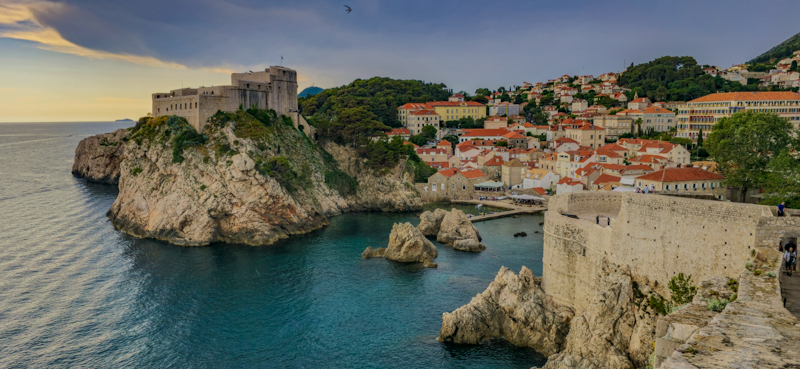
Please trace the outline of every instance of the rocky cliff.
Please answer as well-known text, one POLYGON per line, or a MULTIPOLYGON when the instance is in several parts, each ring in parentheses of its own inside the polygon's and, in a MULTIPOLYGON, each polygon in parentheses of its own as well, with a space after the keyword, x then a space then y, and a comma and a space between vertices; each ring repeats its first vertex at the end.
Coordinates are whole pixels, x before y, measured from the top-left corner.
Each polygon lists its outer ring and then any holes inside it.
POLYGON ((653 349, 651 345, 654 339, 657 315, 648 309, 646 296, 635 287, 628 270, 604 262, 602 267, 603 281, 589 307, 576 313, 572 308, 557 304, 541 287, 542 279, 536 277, 524 266, 518 275, 504 267, 486 290, 452 313, 444 313, 439 341, 472 344, 496 338, 502 338, 517 346, 531 347, 549 357, 545 369, 645 368, 653 349))
POLYGON ((503 266, 494 280, 484 292, 474 297, 468 305, 463 306, 451 313, 444 313, 439 341, 467 344, 475 344, 492 339, 503 338, 515 345, 531 347, 546 355, 552 355, 561 351, 569 331, 569 324, 574 314, 571 308, 559 305, 546 295, 541 286, 541 279, 534 277, 530 269, 523 267, 518 275, 503 266))
MULTIPOLYGON (((310 141, 304 134, 270 111, 244 112, 219 113, 211 119, 202 133, 195 132, 181 117, 145 118, 128 131, 128 141, 117 146, 118 161, 108 159, 109 166, 95 165, 86 178, 113 178, 113 163, 118 162, 119 195, 107 214, 116 227, 135 236, 160 239, 180 245, 205 245, 215 242, 242 243, 263 246, 294 234, 305 233, 327 225, 327 217, 347 211, 411 211, 421 209, 421 202, 410 177, 400 166, 383 175, 378 175, 363 166, 353 150, 329 144, 330 153, 310 141)), ((102 135, 84 139, 76 152, 76 166, 82 169, 85 158, 101 151, 102 135)))
POLYGON ((124 150, 125 144, 131 133, 130 129, 120 129, 113 132, 89 137, 81 141, 76 149, 72 172, 74 176, 82 177, 94 182, 112 184, 118 183, 120 174, 119 169, 124 150))

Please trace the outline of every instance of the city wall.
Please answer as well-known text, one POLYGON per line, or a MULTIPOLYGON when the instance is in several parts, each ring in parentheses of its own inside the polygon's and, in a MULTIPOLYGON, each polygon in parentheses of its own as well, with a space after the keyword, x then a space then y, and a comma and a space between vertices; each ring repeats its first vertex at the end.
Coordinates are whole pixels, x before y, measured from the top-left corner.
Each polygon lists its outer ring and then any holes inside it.
POLYGON ((712 276, 737 278, 756 243, 777 243, 776 238, 785 237, 786 232, 777 223, 769 208, 763 206, 630 193, 611 193, 580 193, 559 195, 551 198, 545 217, 543 288, 559 302, 580 310, 585 309, 594 294, 600 277, 600 266, 603 259, 619 265, 630 265, 634 280, 648 285, 663 296, 669 298, 668 280, 679 273, 691 275, 696 283, 712 276), (596 224, 596 215, 611 218, 611 226, 596 224), (570 218, 562 214, 576 214, 580 219, 570 218))

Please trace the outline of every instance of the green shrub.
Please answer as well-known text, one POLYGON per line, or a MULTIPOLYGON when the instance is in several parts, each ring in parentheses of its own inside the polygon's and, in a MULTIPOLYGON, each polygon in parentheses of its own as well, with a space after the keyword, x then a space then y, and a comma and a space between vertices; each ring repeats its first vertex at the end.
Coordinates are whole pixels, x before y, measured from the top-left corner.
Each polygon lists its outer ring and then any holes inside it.
POLYGON ((650 294, 649 301, 649 306, 656 312, 661 315, 667 315, 672 309, 669 303, 663 297, 658 294, 650 294))
POLYGON ((754 264, 751 262, 746 262, 745 267, 746 265, 747 270, 748 269, 752 268, 754 264))
POLYGON ((292 120, 289 116, 285 116, 285 115, 281 117, 283 121, 283 123, 287 126, 294 128, 294 124, 292 120))
POLYGON ((776 276, 775 274, 771 272, 767 272, 766 274, 765 272, 765 275, 771 278, 775 278, 776 276))
POLYGON ((755 271, 754 269, 754 273, 757 277, 758 276, 762 274, 762 271, 756 269, 755 271))
POLYGON ((738 281, 735 279, 729 279, 728 281, 728 285, 733 292, 736 293, 738 292, 738 281))
POLYGON ((256 169, 263 175, 273 177, 285 188, 290 192, 294 192, 301 188, 305 188, 311 185, 310 179, 312 174, 311 169, 308 163, 304 162, 300 169, 300 173, 296 172, 293 168, 287 157, 281 156, 276 156, 264 161, 260 159, 256 159, 256 169))
POLYGON ((215 143, 214 147, 218 158, 226 156, 232 156, 238 154, 238 152, 232 149, 230 145, 226 142, 221 142, 219 141, 215 143))
POLYGON ((326 171, 325 174, 325 183, 330 188, 337 191, 342 196, 347 196, 354 195, 358 189, 359 185, 356 179, 337 169, 338 170, 326 171))
POLYGON ((729 301, 725 299, 716 299, 716 298, 708 301, 707 305, 707 309, 712 311, 719 312, 723 311, 729 301))
POLYGON ((133 176, 137 176, 139 174, 143 171, 141 168, 137 167, 131 171, 131 173, 133 176))
POLYGON ((205 190, 207 187, 206 185, 201 185, 200 188, 201 191, 205 190))
POLYGON ((171 116, 167 121, 167 125, 172 132, 173 132, 171 141, 173 150, 173 163, 181 163, 185 160, 182 154, 184 150, 190 147, 203 145, 208 141, 208 137, 205 135, 197 133, 195 129, 189 125, 187 121, 183 118, 175 116, 171 116))
POLYGON ((668 286, 671 292, 671 298, 674 303, 678 305, 683 305, 691 302, 697 290, 697 288, 693 286, 691 274, 687 277, 682 273, 680 273, 676 276, 671 278, 668 284, 668 286))

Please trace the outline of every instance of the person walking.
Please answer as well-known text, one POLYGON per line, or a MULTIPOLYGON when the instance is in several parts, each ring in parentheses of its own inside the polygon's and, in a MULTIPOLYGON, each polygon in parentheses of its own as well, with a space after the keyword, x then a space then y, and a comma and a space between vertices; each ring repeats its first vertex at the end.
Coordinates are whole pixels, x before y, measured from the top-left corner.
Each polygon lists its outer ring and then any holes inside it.
POLYGON ((785 269, 786 274, 790 277, 795 270, 797 254, 793 245, 789 245, 784 253, 785 269))
POLYGON ((651 183, 650 187, 650 191, 651 193, 655 193, 655 188, 654 184, 651 183))

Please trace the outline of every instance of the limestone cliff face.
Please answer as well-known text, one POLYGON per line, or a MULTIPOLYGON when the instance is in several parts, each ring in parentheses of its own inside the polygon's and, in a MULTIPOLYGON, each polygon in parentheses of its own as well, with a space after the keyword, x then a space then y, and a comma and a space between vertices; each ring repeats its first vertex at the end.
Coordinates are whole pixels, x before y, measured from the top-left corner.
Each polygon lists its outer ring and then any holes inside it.
MULTIPOLYGON (((350 186, 334 185, 325 178, 332 173, 347 178, 338 167, 338 162, 305 137, 302 133, 278 120, 262 124, 240 112, 209 123, 202 135, 187 130, 188 125, 161 116, 128 132, 130 139, 117 148, 118 161, 119 195, 107 214, 116 228, 136 236, 164 240, 178 245, 195 246, 218 242, 266 245, 295 234, 305 233, 328 225, 327 217, 347 211, 410 211, 422 209, 419 196, 401 175, 402 168, 395 168, 396 174, 378 175, 362 170, 350 186)), ((76 153, 76 167, 96 151, 103 135, 83 140, 76 153)), ((95 178, 114 178, 114 160, 108 159, 91 171, 95 178)), ((359 162, 352 150, 331 146, 343 162, 359 162)))
POLYGON ((111 184, 116 184, 119 180, 119 168, 125 144, 131 132, 127 129, 120 129, 113 132, 89 137, 81 141, 78 145, 75 152, 75 157, 72 169, 73 175, 95 182, 111 184))
POLYGON ((652 351, 651 343, 654 339, 657 315, 646 312, 646 302, 641 298, 636 298, 629 272, 606 264, 603 268, 604 278, 592 302, 588 308, 578 313, 572 321, 563 352, 549 357, 544 369, 591 369, 612 368, 629 369, 646 367, 649 355, 652 351))
POLYGON ((484 292, 474 297, 469 304, 461 307, 451 313, 444 313, 439 340, 445 342, 474 344, 496 338, 503 338, 515 345, 531 347, 546 355, 551 355, 561 351, 569 331, 569 324, 574 314, 571 308, 560 306, 541 289, 541 279, 534 277, 530 269, 523 267, 518 275, 503 266, 494 280, 484 292))
POLYGON ((545 369, 645 368, 652 351, 657 315, 647 310, 646 297, 636 294, 629 271, 604 262, 602 269, 603 280, 592 302, 587 309, 575 313, 572 308, 560 305, 544 292, 541 286, 542 278, 535 278, 529 269, 524 266, 518 276, 506 268, 502 268, 495 279, 483 293, 473 298, 471 302, 450 313, 444 313, 440 341, 473 344, 495 338, 502 338, 517 346, 531 347, 549 357, 545 369))
POLYGON ((346 199, 349 211, 383 211, 387 212, 406 211, 414 211, 422 209, 422 201, 414 186, 413 176, 409 173, 404 171, 404 164, 402 163, 390 170, 388 174, 382 175, 377 175, 363 163, 363 159, 360 159, 354 149, 331 143, 327 143, 324 147, 335 159, 340 169, 352 177, 357 178, 359 185, 359 189, 355 195, 346 199))

